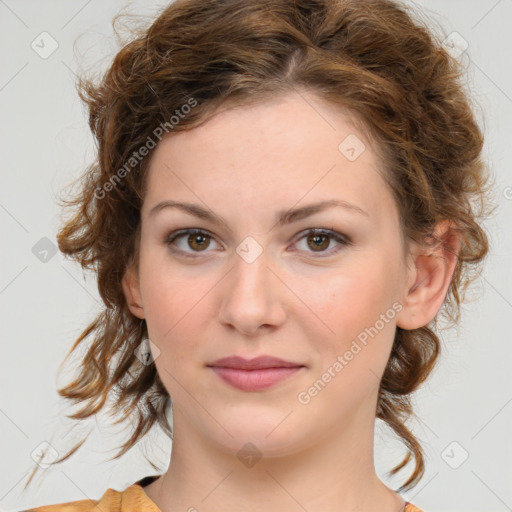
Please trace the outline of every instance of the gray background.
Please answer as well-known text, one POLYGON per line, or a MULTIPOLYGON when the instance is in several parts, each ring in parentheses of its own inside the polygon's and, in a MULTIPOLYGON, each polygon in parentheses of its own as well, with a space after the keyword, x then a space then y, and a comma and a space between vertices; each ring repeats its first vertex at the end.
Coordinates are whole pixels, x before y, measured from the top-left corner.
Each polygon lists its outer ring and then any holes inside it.
MULTIPOLYGON (((65 406, 55 391, 66 380, 66 373, 58 374, 59 365, 74 341, 100 306, 93 278, 52 250, 61 215, 56 199, 62 188, 76 178, 94 156, 94 147, 84 112, 74 88, 75 73, 82 68, 105 68, 118 48, 111 27, 112 17, 127 4, 128 11, 150 17, 166 2, 86 1, 28 1, 0 0, 1 66, 0 70, 1 152, 0 226, 2 241, 0 275, 1 325, 2 333, 0 429, 0 510, 12 511, 45 504, 90 498, 98 499, 109 486, 120 490, 145 475, 156 474, 142 456, 144 451, 165 470, 171 442, 156 430, 154 439, 142 442, 121 459, 105 463, 128 433, 111 426, 103 416, 72 428, 71 420, 64 421, 65 406), (89 440, 68 462, 39 472, 45 477, 23 494, 23 486, 34 463, 30 456, 44 440, 52 443, 62 455, 83 433, 92 430, 89 440), (43 58, 30 45, 46 37, 44 47, 40 42, 38 52, 51 50, 49 37, 39 35, 46 30, 59 46, 48 58, 43 58)), ((418 486, 403 496, 428 512, 512 511, 512 383, 510 376, 512 349, 509 320, 512 316, 512 147, 510 143, 512 104, 512 0, 423 0, 419 3, 447 34, 457 31, 469 45, 461 58, 469 63, 468 81, 486 137, 485 155, 496 177, 496 192, 499 208, 495 217, 487 222, 493 248, 484 275, 472 289, 476 300, 464 307, 460 328, 443 332, 443 359, 427 385, 414 396, 419 419, 410 426, 423 443, 427 457, 427 472, 418 486)), ((404 448, 378 425, 376 440, 376 464, 380 475, 393 487, 402 479, 387 480, 384 472, 400 459, 404 448)))

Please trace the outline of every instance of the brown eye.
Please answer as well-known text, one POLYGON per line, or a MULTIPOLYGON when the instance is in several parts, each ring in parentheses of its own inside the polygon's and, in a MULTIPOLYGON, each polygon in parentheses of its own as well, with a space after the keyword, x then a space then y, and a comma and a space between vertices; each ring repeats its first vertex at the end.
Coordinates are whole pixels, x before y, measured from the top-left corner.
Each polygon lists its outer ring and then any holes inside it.
POLYGON ((197 229, 185 229, 173 233, 166 238, 165 243, 173 252, 181 254, 188 257, 195 257, 194 253, 207 252, 212 252, 206 250, 210 247, 213 237, 203 230, 197 229))
POLYGON ((302 233, 303 236, 299 238, 295 245, 297 245, 304 239, 306 242, 306 247, 299 250, 310 253, 317 253, 318 257, 325 257, 333 255, 337 253, 345 247, 352 244, 351 240, 349 238, 331 230, 321 229, 311 229, 302 233), (327 250, 333 241, 338 245, 328 250, 327 250))
MULTIPOLYGON (((345 247, 353 244, 349 238, 331 230, 317 228, 305 231, 294 245, 298 245, 302 240, 306 240, 306 247, 299 249, 303 252, 311 253, 316 253, 316 257, 322 257, 331 256, 337 253, 345 247), (332 243, 337 244, 333 248, 329 249, 332 243)), ((196 257, 202 252, 212 252, 207 250, 214 239, 210 234, 200 229, 185 229, 170 234, 166 239, 165 243, 173 253, 177 253, 186 257, 196 257)))

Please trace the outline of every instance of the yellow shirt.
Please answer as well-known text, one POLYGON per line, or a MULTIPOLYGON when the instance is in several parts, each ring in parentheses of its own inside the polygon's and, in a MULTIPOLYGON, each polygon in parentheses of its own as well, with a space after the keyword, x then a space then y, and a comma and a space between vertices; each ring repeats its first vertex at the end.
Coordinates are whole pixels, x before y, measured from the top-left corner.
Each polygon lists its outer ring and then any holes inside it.
MULTIPOLYGON (((131 485, 123 491, 117 491, 110 488, 106 490, 100 500, 82 500, 65 503, 43 506, 27 510, 23 512, 161 512, 157 505, 147 496, 143 489, 143 485, 147 485, 159 476, 153 476, 147 477, 131 485)), ((403 512, 423 512, 412 504, 407 502, 403 512)))

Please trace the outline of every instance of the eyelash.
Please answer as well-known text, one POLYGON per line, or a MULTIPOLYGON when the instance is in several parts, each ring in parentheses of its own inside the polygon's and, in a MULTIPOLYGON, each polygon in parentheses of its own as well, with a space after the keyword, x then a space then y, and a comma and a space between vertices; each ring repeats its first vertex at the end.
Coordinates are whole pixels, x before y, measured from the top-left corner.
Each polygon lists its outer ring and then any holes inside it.
MULTIPOLYGON (((324 254, 313 257, 317 258, 321 258, 334 255, 341 251, 343 248, 353 244, 349 238, 331 230, 320 228, 311 228, 300 233, 295 243, 310 235, 323 236, 330 238, 340 244, 338 247, 333 250, 327 251, 320 251, 319 253, 311 252, 311 254, 324 254)), ((172 247, 173 242, 179 238, 188 235, 205 235, 213 239, 215 238, 204 230, 196 228, 190 228, 176 231, 170 234, 165 240, 165 244, 169 247, 172 252, 177 253, 190 258, 196 258, 200 256, 201 252, 209 252, 207 251, 193 251, 198 255, 193 255, 183 250, 172 247)))

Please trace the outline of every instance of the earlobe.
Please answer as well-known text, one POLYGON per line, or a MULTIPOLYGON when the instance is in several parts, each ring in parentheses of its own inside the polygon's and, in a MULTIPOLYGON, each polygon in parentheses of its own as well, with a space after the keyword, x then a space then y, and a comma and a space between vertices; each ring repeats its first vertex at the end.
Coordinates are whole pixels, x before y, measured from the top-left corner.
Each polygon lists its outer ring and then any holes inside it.
POLYGON ((129 264, 122 279, 122 287, 127 304, 132 314, 141 319, 145 318, 140 289, 138 274, 134 266, 129 264))
POLYGON ((416 252, 408 283, 407 283, 402 303, 403 308, 397 317, 397 326, 407 330, 419 328, 428 324, 433 319, 440 309, 446 296, 458 259, 460 248, 460 238, 453 223, 449 221, 443 221, 437 224, 431 238, 437 243, 421 246, 416 252))

